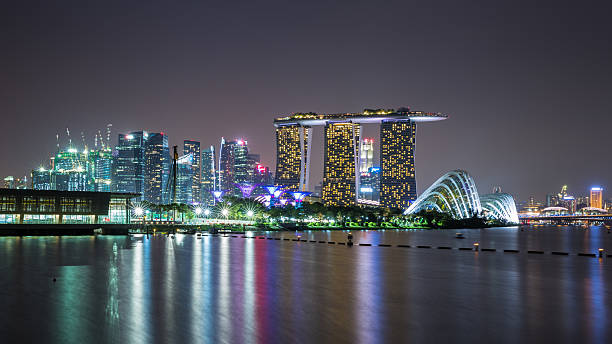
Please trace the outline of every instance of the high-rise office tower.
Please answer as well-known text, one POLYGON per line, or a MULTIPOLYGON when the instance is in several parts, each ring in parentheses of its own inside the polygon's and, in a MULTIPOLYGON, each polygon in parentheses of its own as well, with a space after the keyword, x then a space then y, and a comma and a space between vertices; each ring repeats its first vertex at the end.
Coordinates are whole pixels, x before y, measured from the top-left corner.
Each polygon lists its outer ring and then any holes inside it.
POLYGON ((414 155, 416 132, 416 123, 410 120, 383 120, 380 129, 380 155, 381 163, 380 192, 380 202, 381 206, 389 208, 404 209, 417 198, 414 159, 414 155))
POLYGON ((79 151, 73 147, 63 150, 59 150, 56 154, 54 160, 54 167, 51 173, 51 184, 52 189, 62 191, 94 191, 95 187, 92 168, 88 156, 90 152, 84 151, 79 151))
POLYGON ((17 179, 16 184, 16 188, 19 189, 28 189, 30 186, 29 180, 28 180, 27 176, 23 176, 23 178, 21 178, 17 179))
POLYGON ((360 156, 359 167, 359 173, 368 173, 370 168, 373 167, 374 153, 374 138, 364 138, 361 143, 360 148, 360 153, 359 158, 360 156))
POLYGON ((248 182, 248 184, 251 184, 256 183, 255 179, 256 165, 259 164, 260 158, 260 154, 256 154, 250 153, 247 156, 247 164, 248 164, 247 168, 248 178, 247 176, 248 182))
POLYGON ((31 175, 32 185, 32 189, 37 190, 53 190, 51 175, 51 171, 41 167, 38 169, 32 170, 31 175))
POLYGON ((380 195, 380 167, 370 167, 366 173, 361 173, 360 176, 359 199, 369 200, 370 201, 379 201, 380 195))
POLYGON ((348 136, 358 137, 358 130, 360 123, 381 124, 381 196, 381 205, 385 207, 398 208, 407 207, 410 201, 416 199, 416 186, 414 166, 414 151, 416 128, 416 123, 445 120, 448 116, 443 114, 419 111, 412 111, 404 107, 397 109, 365 109, 360 113, 340 113, 332 114, 296 113, 276 118, 274 122, 277 138, 277 164, 275 185, 296 185, 300 188, 309 183, 304 181, 308 174, 308 154, 310 150, 309 127, 325 125, 325 161, 324 180, 327 175, 327 181, 323 183, 322 191, 323 197, 330 204, 336 204, 341 199, 344 204, 359 188, 360 173, 353 173, 353 181, 349 182, 345 178, 349 170, 366 171, 370 167, 370 142, 365 142, 363 167, 356 161, 343 157, 348 165, 341 165, 336 157, 344 156, 341 151, 346 150, 345 154, 360 158, 359 141, 352 142, 348 136), (357 150, 352 153, 348 146, 357 150))
POLYGON ((118 144, 116 148, 116 154, 113 161, 113 186, 114 192, 136 193, 141 194, 141 200, 143 199, 145 186, 144 181, 145 157, 145 145, 148 139, 148 133, 145 131, 138 131, 118 135, 118 144))
POLYGON ((224 190, 237 194, 240 192, 235 188, 235 183, 249 183, 249 168, 248 149, 247 142, 241 139, 226 142, 222 137, 220 152, 219 153, 219 183, 218 190, 224 190))
POLYGON ((90 188, 91 184, 86 172, 78 170, 71 170, 69 171, 53 171, 51 175, 51 183, 54 190, 65 191, 92 191, 90 188))
POLYGON ((201 160, 200 162, 201 155, 200 146, 200 142, 191 140, 184 140, 183 155, 192 155, 192 163, 191 165, 193 170, 192 173, 192 201, 195 203, 200 203, 202 198, 201 189, 201 160))
POLYGON ((193 163, 194 159, 192 154, 188 154, 182 156, 178 158, 177 162, 177 166, 176 201, 174 202, 179 203, 190 204, 194 203, 193 192, 194 188, 193 187, 193 173, 194 175, 193 163))
POLYGON ((145 179, 144 200, 157 204, 166 204, 169 202, 168 185, 171 165, 168 138, 162 131, 161 133, 153 133, 149 134, 145 146, 144 157, 145 155, 144 181, 145 179))
POLYGON ((252 181, 250 178, 251 175, 250 170, 250 161, 248 155, 248 145, 247 141, 238 138, 233 146, 234 152, 234 183, 242 184, 247 183, 251 183, 252 181))
POLYGON ((112 161, 113 159, 111 149, 99 149, 101 150, 89 151, 89 165, 94 184, 94 190, 100 192, 111 192, 112 174, 112 161))
POLYGON ((325 126, 324 137, 325 135, 324 154, 324 173, 322 194, 322 198, 325 205, 340 206, 350 206, 356 204, 356 188, 358 188, 357 171, 357 159, 359 151, 360 133, 360 124, 345 122, 328 122, 325 126))
POLYGON ((15 189, 15 178, 12 176, 8 176, 4 178, 4 188, 11 189, 15 189))
POLYGON ((263 186, 265 186, 270 185, 274 183, 274 179, 270 170, 270 168, 258 162, 258 163, 255 164, 254 173, 254 178, 253 183, 255 184, 259 184, 263 192, 263 186))
POLYGON ((590 191, 590 207, 599 208, 603 208, 603 188, 599 187, 592 187, 590 191))
POLYGON ((215 151, 214 146, 210 146, 210 148, 202 151, 202 155, 201 164, 202 162, 201 185, 202 203, 210 206, 214 205, 214 197, 211 192, 215 190, 216 171, 215 164, 215 151))
POLYGON ((234 152, 232 142, 226 142, 222 136, 221 140, 219 152, 218 175, 217 182, 218 184, 216 188, 218 190, 231 190, 233 181, 234 152))
POLYGON ((311 151, 312 131, 311 127, 295 124, 289 125, 279 125, 276 129, 277 152, 276 157, 277 157, 275 178, 274 184, 286 186, 289 190, 300 191, 306 191, 308 187, 309 177, 309 155, 311 151))

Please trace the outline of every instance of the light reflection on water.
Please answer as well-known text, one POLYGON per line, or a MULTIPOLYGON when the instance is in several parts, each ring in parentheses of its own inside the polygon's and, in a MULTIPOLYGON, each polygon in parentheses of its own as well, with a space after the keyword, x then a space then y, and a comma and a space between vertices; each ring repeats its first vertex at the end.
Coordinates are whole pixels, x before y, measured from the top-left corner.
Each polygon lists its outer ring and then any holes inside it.
POLYGON ((355 313, 357 316, 355 323, 366 325, 358 327, 359 330, 355 337, 359 343, 382 343, 384 338, 384 333, 381 326, 384 319, 381 319, 384 314, 381 308, 383 307, 382 303, 381 294, 377 290, 385 290, 384 280, 381 279, 382 274, 379 257, 380 251, 368 249, 366 250, 358 250, 356 256, 356 263, 357 271, 353 274, 354 278, 354 283, 357 289, 355 313))
MULTIPOLYGON (((492 341, 511 342, 529 341, 550 342, 605 342, 612 332, 609 308, 612 304, 612 295, 608 287, 612 281, 612 261, 586 257, 518 254, 390 247, 353 247, 316 243, 223 237, 178 235, 173 239, 165 236, 128 238, 122 237, 0 238, 0 304, 5 305, 0 317, 3 336, 19 336, 20 341, 69 342, 208 342, 212 343, 325 342, 339 343, 492 341)), ((471 245, 472 239, 499 247, 531 248, 552 245, 547 241, 557 229, 546 229, 540 232, 503 229, 499 232, 464 230, 470 238, 458 244, 452 233, 436 231, 415 231, 355 232, 356 241, 376 243, 426 243, 434 245, 471 245)), ((612 254, 611 237, 604 231, 558 230, 552 244, 578 251, 602 247, 612 254)), ((341 242, 345 232, 305 232, 303 238, 341 242)), ((296 232, 279 234, 294 238, 296 232)))

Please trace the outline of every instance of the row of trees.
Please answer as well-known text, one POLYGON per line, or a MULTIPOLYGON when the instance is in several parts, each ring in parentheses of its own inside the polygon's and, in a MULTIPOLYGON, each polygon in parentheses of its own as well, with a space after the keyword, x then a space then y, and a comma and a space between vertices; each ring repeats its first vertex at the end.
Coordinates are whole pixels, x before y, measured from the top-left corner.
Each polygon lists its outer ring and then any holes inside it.
POLYGON ((480 228, 492 226, 503 226, 508 224, 500 222, 493 222, 477 214, 470 218, 459 220, 452 218, 449 214, 435 211, 422 211, 416 214, 404 215, 400 210, 385 208, 352 206, 348 207, 326 206, 318 202, 309 203, 305 202, 298 207, 288 205, 281 207, 267 208, 255 200, 229 196, 219 203, 212 207, 202 208, 195 207, 185 204, 173 204, 163 205, 144 202, 140 204, 152 213, 151 217, 166 215, 175 219, 184 221, 199 217, 220 218, 255 221, 261 226, 268 226, 274 223, 293 223, 298 224, 317 223, 321 226, 330 226, 330 223, 343 227, 348 225, 358 227, 431 228, 480 228))

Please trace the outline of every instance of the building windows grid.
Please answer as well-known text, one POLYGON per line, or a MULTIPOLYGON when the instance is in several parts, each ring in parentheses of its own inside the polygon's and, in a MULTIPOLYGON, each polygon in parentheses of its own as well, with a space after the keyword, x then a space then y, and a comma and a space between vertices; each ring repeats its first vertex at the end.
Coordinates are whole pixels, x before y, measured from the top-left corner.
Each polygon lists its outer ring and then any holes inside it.
POLYGON ((16 211, 16 198, 13 196, 0 196, 0 212, 12 212, 16 211))

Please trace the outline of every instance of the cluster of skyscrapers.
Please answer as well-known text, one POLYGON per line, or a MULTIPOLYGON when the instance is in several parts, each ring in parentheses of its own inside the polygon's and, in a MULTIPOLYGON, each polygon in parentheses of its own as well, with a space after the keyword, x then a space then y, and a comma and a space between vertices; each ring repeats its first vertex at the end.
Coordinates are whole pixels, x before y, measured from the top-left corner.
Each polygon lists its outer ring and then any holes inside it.
POLYGON ((612 199, 604 199, 603 193, 604 189, 600 186, 591 187, 588 191, 588 195, 582 196, 576 196, 569 194, 567 185, 563 185, 560 192, 547 194, 545 203, 536 201, 534 197, 530 197, 528 201, 521 205, 521 213, 529 215, 536 215, 542 213, 564 213, 573 214, 578 212, 591 211, 599 212, 612 211, 612 199))
POLYGON ((275 179, 267 166, 261 165, 259 155, 250 153, 247 141, 239 138, 228 142, 222 137, 218 150, 213 146, 202 148, 200 141, 184 140, 181 155, 176 146, 170 149, 168 137, 164 132, 135 131, 118 135, 117 145, 110 147, 110 124, 105 139, 99 131, 92 149, 88 148, 83 138, 83 147, 77 149, 71 140, 65 149, 60 147, 59 138, 55 155, 50 160, 50 166, 37 168, 31 172, 31 185, 32 189, 71 191, 92 191, 139 194, 142 200, 157 204, 179 203, 215 204, 214 191, 244 196, 245 192, 266 193, 264 186, 275 185, 285 191, 308 191, 312 148, 312 128, 321 125, 324 129, 324 166, 320 194, 323 204, 333 206, 350 206, 360 204, 378 205, 389 208, 404 209, 417 198, 414 157, 417 123, 444 120, 448 116, 437 113, 428 113, 401 108, 369 110, 359 113, 323 114, 309 113, 298 113, 275 119, 277 157, 275 179), (373 138, 362 138, 362 124, 376 124, 380 126, 380 165, 375 167, 374 158, 375 143, 373 138), (258 186, 261 190, 252 190, 258 186))
MULTIPOLYGON (((168 137, 164 132, 151 133, 146 131, 135 131, 118 135, 117 145, 112 149, 108 141, 96 136, 94 148, 85 147, 78 149, 70 142, 67 148, 61 149, 59 143, 55 155, 50 158, 50 168, 41 167, 31 172, 31 188, 42 190, 77 191, 92 191, 139 194, 141 199, 156 204, 181 203, 192 204, 214 204, 213 190, 221 190, 231 194, 239 194, 241 184, 272 184, 273 179, 269 168, 261 164, 259 155, 249 153, 247 141, 240 139, 228 141, 222 138, 217 155, 215 147, 211 146, 202 150, 200 141, 184 140, 180 156, 177 147, 170 149, 168 137)), ((7 177, 4 187, 15 188, 20 186, 12 177, 7 177)), ((21 187, 29 188, 27 181, 21 187)))
POLYGON ((277 158, 275 184, 284 186, 291 190, 305 191, 308 186, 308 177, 310 170, 310 155, 312 143, 312 126, 324 126, 324 166, 321 196, 324 204, 334 206, 348 206, 364 203, 378 204, 388 208, 404 209, 417 198, 414 159, 414 152, 416 140, 416 123, 420 122, 444 120, 448 117, 442 114, 411 111, 407 108, 401 108, 396 110, 390 109, 365 110, 361 113, 322 114, 310 113, 299 113, 275 119, 277 146, 277 158), (373 150, 373 139, 361 140, 362 125, 367 123, 380 124, 380 167, 372 166, 373 150))

